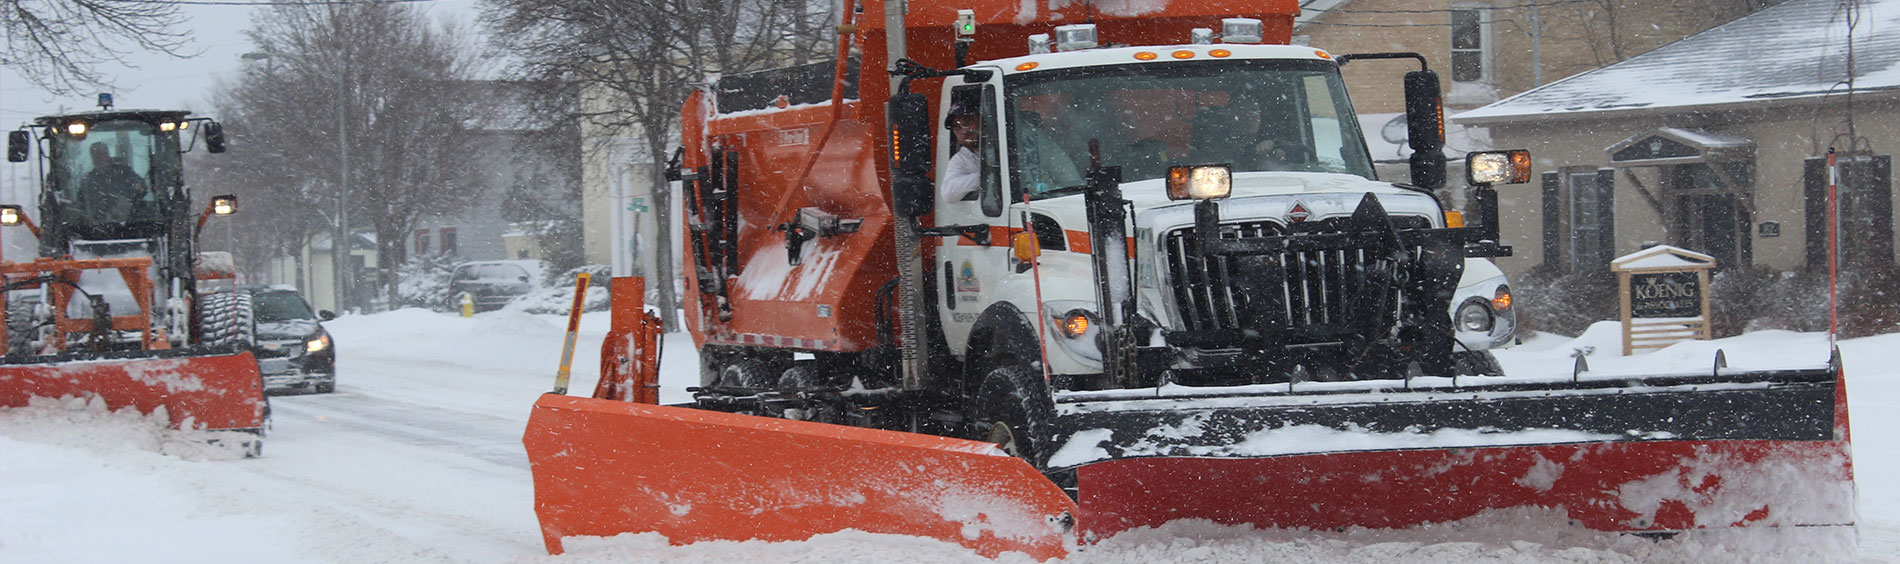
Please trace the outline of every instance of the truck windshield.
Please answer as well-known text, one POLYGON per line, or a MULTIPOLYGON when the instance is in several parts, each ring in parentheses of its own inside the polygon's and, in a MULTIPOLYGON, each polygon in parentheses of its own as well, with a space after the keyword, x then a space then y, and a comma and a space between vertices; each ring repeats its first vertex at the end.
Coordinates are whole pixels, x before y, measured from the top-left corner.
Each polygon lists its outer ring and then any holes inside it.
POLYGON ((154 222, 161 218, 154 186, 165 187, 176 177, 178 154, 176 132, 160 132, 154 124, 136 120, 107 120, 93 123, 82 139, 56 135, 52 141, 58 145, 54 160, 57 175, 56 196, 62 205, 58 218, 90 237, 109 237, 108 231, 118 231, 130 224, 154 222))
POLYGON ((1096 146, 1103 166, 1121 166, 1123 182, 1162 178, 1170 165, 1229 164, 1235 172, 1270 171, 1336 172, 1374 178, 1371 163, 1336 67, 1322 61, 1230 61, 1116 65, 1011 76, 1006 112, 1010 128, 1012 180, 1034 197, 1081 185, 1092 160, 1091 144, 1096 146))

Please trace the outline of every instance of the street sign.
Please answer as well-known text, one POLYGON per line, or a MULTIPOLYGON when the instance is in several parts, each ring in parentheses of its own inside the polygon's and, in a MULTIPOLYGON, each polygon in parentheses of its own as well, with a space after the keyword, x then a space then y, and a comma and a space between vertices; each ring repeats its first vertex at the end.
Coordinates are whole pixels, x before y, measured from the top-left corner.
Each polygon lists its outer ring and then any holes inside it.
POLYGON ((630 198, 630 202, 627 208, 630 211, 641 213, 645 213, 649 211, 648 207, 644 202, 644 198, 638 197, 630 198))

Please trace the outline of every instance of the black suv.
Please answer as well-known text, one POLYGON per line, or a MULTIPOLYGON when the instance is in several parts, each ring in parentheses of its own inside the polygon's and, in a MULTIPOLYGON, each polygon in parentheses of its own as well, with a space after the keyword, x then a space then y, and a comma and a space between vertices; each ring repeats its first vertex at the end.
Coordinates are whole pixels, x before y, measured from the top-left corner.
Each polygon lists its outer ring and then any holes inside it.
POLYGON ((457 265, 450 278, 447 300, 450 311, 459 311, 461 307, 461 294, 471 295, 475 312, 499 309, 517 297, 545 287, 548 270, 548 264, 539 260, 515 260, 472 261, 457 265))
POLYGON ((254 352, 257 357, 267 393, 301 390, 328 393, 335 389, 335 343, 319 322, 334 319, 334 313, 327 311, 314 312, 297 289, 286 286, 250 288, 255 325, 256 345, 254 352))

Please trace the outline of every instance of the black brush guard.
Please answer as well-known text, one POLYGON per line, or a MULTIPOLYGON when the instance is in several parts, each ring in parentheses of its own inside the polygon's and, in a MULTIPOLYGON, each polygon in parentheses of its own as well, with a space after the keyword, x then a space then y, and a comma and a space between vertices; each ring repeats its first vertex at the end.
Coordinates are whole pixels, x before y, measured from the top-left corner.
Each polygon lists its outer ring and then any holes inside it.
POLYGON ((1170 274, 1182 329, 1164 333, 1170 346, 1227 352, 1225 366, 1170 370, 1171 381, 1194 386, 1307 379, 1357 379, 1450 374, 1453 333, 1447 308, 1463 268, 1464 247, 1471 234, 1463 229, 1433 229, 1389 215, 1375 195, 1366 194, 1350 217, 1289 228, 1260 223, 1222 226, 1216 201, 1197 203, 1194 232, 1170 234, 1170 274))

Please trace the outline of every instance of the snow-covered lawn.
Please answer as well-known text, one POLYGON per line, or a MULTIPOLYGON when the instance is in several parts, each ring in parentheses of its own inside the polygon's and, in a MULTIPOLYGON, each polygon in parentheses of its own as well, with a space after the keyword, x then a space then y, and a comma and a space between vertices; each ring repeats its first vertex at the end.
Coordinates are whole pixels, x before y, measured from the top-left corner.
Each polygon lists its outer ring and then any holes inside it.
MULTIPOLYGON (((674 547, 654 535, 570 540, 564 557, 545 556, 535 516, 528 466, 519 441, 534 397, 552 387, 565 319, 503 310, 469 319, 417 310, 341 318, 328 324, 338 343, 340 373, 338 393, 274 398, 275 424, 259 460, 206 444, 204 434, 163 429, 163 420, 67 399, 0 411, 0 562, 191 562, 198 564, 277 562, 983 562, 959 546, 927 539, 846 532, 790 543, 720 542, 674 547)), ((1190 522, 1127 533, 1070 556, 1071 563, 1235 562, 1788 562, 1844 559, 1854 538, 1814 531, 1709 533, 1660 542, 1577 529, 1551 514, 1521 510, 1497 512, 1455 523, 1402 531, 1260 531, 1190 522)), ((1880 431, 1900 427, 1900 334, 1842 342, 1849 382, 1861 513, 1857 562, 1900 562, 1900 449, 1880 431)), ((1569 373, 1578 349, 1587 350, 1591 369, 1604 373, 1707 369, 1718 346, 1733 366, 1814 366, 1826 362, 1825 336, 1768 331, 1712 343, 1694 343, 1636 357, 1619 357, 1614 325, 1600 325, 1578 339, 1540 338, 1499 356, 1511 374, 1569 373)), ((695 351, 686 335, 670 335, 665 350, 664 401, 682 401, 697 378, 695 351)), ((607 318, 596 314, 584 320, 572 390, 591 391, 607 318)))

